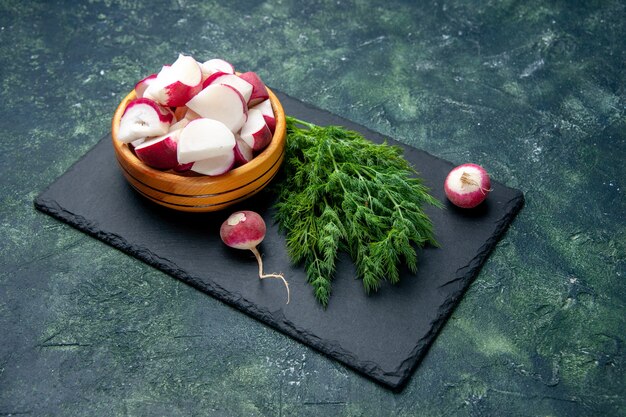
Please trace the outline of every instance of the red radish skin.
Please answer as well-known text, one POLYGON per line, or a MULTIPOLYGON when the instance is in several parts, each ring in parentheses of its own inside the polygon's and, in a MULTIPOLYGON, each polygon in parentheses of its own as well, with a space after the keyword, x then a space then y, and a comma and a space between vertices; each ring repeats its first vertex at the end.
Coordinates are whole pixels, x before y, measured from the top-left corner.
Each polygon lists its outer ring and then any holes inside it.
POLYGON ((474 208, 484 201, 491 189, 490 177, 484 168, 476 164, 469 163, 460 165, 451 170, 446 179, 444 185, 444 190, 447 197, 454 205, 463 208, 474 208))
POLYGON ((134 86, 135 93, 137 98, 142 98, 144 94, 144 93, 150 84, 156 79, 157 75, 158 74, 152 74, 136 83, 135 88, 134 86))
POLYGON ((199 65, 192 57, 181 54, 175 62, 170 66, 165 66, 157 75, 156 79, 150 83, 144 94, 146 97, 153 98, 164 106, 175 107, 183 106, 202 89, 202 73, 199 65))
POLYGON ((276 126, 276 121, 274 113, 271 104, 270 100, 268 99, 250 108, 253 109, 257 109, 262 113, 266 123, 272 134, 274 134, 276 126))
POLYGON ((148 139, 141 144, 135 147, 135 153, 138 158, 147 165, 156 169, 165 170, 171 169, 179 165, 177 158, 177 137, 181 130, 176 130, 178 131, 171 132, 159 137, 148 139))
POLYGON ((192 161, 191 163, 181 164, 179 164, 173 168, 173 171, 181 173, 186 172, 190 170, 194 163, 192 161))
POLYGON ((248 106, 251 107, 264 101, 269 99, 269 94, 265 85, 262 81, 260 77, 254 72, 244 72, 239 77, 252 85, 252 91, 250 97, 248 101, 248 106))
POLYGON ((159 136, 167 133, 174 118, 173 114, 170 110, 147 98, 139 98, 129 102, 120 120, 120 124, 118 134, 118 140, 124 143, 129 143, 142 138, 153 136, 159 136))
POLYGON ((222 224, 220 230, 220 236, 223 242, 228 246, 237 249, 246 250, 251 250, 255 256, 259 269, 259 278, 277 278, 282 280, 287 290, 287 304, 289 304, 290 298, 289 286, 282 273, 280 274, 264 274, 262 258, 256 247, 264 240, 266 232, 266 226, 262 217, 258 213, 251 211, 245 210, 233 213, 222 224))
POLYGON ((207 77, 203 82, 202 87, 203 89, 212 84, 216 81, 215 80, 224 75, 228 75, 229 73, 224 72, 220 71, 216 71, 207 77))
POLYGON ((118 140, 127 143, 132 152, 146 165, 158 169, 185 172, 193 169, 206 175, 219 175, 235 167, 243 165, 251 160, 270 143, 276 127, 276 121, 267 88, 257 73, 251 71, 238 74, 232 64, 222 59, 211 59, 202 63, 181 53, 173 64, 163 66, 158 73, 149 75, 134 85, 136 99, 129 103, 120 121, 118 140), (201 119, 211 119, 227 127, 233 135, 225 135, 221 128, 217 134, 213 129, 201 134, 198 129, 188 129, 191 122, 201 119), (183 146, 180 145, 180 136, 184 136, 183 146), (234 145, 231 138, 236 138, 234 145), (175 153, 176 162, 172 157, 175 153))
POLYGON ((210 76, 203 84, 203 89, 210 85, 217 84, 221 84, 228 85, 232 87, 238 91, 242 96, 247 106, 253 90, 253 86, 248 82, 242 79, 236 75, 223 73, 221 74, 217 74, 214 76, 210 76))
POLYGON ((218 84, 213 84, 208 86, 195 96, 187 103, 187 107, 204 118, 217 120, 223 123, 233 132, 238 132, 241 128, 247 119, 247 114, 248 110, 246 102, 240 93, 234 88, 228 85, 218 84))
POLYGON ((250 109, 248 113, 248 118, 246 122, 243 126, 240 133, 241 139, 245 141, 254 151, 258 152, 268 146, 272 138, 272 134, 261 112, 255 109, 250 109))
POLYGON ((235 166, 240 166, 244 165, 248 162, 254 158, 253 150, 244 140, 239 137, 236 137, 236 145, 234 149, 235 153, 235 166))

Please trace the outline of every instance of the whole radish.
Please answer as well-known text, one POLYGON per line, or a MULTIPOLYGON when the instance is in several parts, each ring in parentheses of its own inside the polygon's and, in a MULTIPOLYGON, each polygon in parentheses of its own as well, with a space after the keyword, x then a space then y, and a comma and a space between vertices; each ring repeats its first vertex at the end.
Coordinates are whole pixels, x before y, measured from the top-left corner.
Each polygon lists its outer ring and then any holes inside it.
POLYGON ((227 246, 238 249, 246 249, 252 251, 257 260, 259 268, 259 279, 270 278, 277 278, 283 281, 287 290, 287 304, 289 303, 290 297, 289 285, 282 274, 264 274, 263 269, 263 265, 261 256, 256 247, 265 239, 266 227, 264 220, 258 213, 251 211, 237 211, 229 216, 222 224, 220 230, 220 235, 222 240, 227 246))
POLYGON ((490 177, 484 168, 479 165, 469 163, 460 165, 451 170, 446 179, 444 185, 444 191, 449 200, 455 205, 462 208, 474 208, 484 201, 491 190, 490 177))

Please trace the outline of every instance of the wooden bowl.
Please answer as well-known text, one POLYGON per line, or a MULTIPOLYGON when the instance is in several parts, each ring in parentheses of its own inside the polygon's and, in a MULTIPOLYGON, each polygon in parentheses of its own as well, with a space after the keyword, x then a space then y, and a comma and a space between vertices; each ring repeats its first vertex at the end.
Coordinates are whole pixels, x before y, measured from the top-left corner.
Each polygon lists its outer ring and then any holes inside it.
POLYGON ((197 212, 207 212, 220 210, 249 198, 267 186, 274 177, 283 161, 286 135, 285 115, 281 104, 276 96, 268 90, 276 121, 276 128, 270 145, 249 162, 222 175, 213 177, 192 173, 177 173, 173 171, 162 171, 149 167, 139 160, 127 145, 117 140, 121 116, 129 102, 136 98, 134 90, 121 101, 112 119, 112 138, 113 146, 121 171, 131 186, 140 194, 158 204, 178 211, 197 212))

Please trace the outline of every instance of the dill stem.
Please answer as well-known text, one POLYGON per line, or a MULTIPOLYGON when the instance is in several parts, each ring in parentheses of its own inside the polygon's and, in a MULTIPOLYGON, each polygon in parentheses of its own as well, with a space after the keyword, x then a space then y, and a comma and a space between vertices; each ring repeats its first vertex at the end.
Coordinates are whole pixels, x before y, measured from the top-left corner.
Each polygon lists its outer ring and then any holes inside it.
POLYGON ((294 117, 290 116, 290 119, 295 123, 306 127, 310 130, 317 126, 313 124, 294 117))

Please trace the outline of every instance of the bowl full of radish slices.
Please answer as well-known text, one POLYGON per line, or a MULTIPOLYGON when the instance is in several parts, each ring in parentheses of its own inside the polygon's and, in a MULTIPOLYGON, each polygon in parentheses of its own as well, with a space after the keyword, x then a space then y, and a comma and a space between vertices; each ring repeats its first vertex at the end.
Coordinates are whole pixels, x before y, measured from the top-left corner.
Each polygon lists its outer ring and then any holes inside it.
POLYGON ((268 185, 278 171, 283 160, 286 134, 285 115, 279 100, 255 72, 236 72, 232 64, 222 59, 213 59, 203 62, 196 61, 193 57, 181 54, 172 65, 166 65, 157 73, 138 81, 134 89, 119 103, 112 120, 112 140, 115 154, 123 175, 131 186, 140 194, 156 203, 179 211, 200 212, 218 211, 250 197, 268 185))

